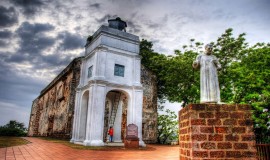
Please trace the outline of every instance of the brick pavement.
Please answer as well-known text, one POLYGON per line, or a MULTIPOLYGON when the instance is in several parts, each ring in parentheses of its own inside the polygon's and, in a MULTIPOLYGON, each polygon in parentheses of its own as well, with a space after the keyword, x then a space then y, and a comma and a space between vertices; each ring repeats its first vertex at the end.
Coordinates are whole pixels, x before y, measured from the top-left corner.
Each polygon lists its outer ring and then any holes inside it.
POLYGON ((27 137, 26 139, 32 143, 25 145, 11 147, 5 148, 0 148, 0 160, 179 160, 179 148, 175 146, 171 147, 172 146, 148 145, 155 149, 152 150, 142 151, 124 150, 126 151, 104 151, 84 150, 80 150, 71 148, 62 144, 52 142, 43 140, 37 138, 27 137))

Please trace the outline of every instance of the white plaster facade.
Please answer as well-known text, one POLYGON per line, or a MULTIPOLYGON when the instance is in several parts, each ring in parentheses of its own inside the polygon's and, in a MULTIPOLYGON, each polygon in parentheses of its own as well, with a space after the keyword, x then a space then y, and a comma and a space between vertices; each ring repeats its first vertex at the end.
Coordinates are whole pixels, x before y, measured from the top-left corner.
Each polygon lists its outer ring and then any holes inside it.
MULTIPOLYGON (((127 114, 127 125, 132 123, 138 125, 138 136, 140 140, 139 142, 140 146, 145 146, 145 144, 142 140, 142 117, 143 89, 140 81, 141 75, 140 76, 141 59, 139 55, 139 37, 116 29, 110 28, 107 26, 102 26, 93 34, 91 42, 86 45, 85 56, 82 62, 80 83, 76 90, 76 96, 75 109, 71 142, 82 144, 88 146, 103 146, 104 142, 103 138, 104 134, 104 121, 105 103, 106 97, 110 91, 117 91, 125 95, 128 99, 127 114), (124 66, 124 77, 114 75, 115 64, 124 66), (88 78, 88 68, 92 66, 92 76, 88 78)), ((116 141, 121 141, 121 134, 119 137, 119 127, 121 119, 121 101, 120 101, 114 125, 115 131, 114 137, 116 141)))

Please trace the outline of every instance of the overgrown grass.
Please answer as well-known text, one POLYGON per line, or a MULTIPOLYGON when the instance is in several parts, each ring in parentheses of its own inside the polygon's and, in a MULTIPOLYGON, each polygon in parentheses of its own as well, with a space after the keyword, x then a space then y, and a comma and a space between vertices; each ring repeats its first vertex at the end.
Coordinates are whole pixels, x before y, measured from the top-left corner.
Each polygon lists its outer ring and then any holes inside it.
POLYGON ((22 145, 30 143, 24 139, 20 137, 14 137, 4 136, 0 136, 0 148, 3 148, 8 147, 22 145))

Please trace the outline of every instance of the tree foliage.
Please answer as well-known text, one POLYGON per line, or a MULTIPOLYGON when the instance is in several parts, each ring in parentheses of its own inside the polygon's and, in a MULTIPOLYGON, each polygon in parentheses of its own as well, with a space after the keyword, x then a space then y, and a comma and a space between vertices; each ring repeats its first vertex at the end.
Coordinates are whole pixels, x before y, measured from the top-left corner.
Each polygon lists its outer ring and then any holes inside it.
POLYGON ((164 112, 166 112, 166 114, 162 114, 158 115, 158 143, 163 144, 169 143, 171 141, 177 141, 178 139, 178 122, 177 117, 175 113, 176 112, 171 111, 168 109, 164 112))
MULTIPOLYGON (((270 129, 270 48, 270 44, 258 43, 253 46, 249 46, 245 39, 245 32, 237 36, 233 36, 233 29, 229 28, 221 36, 217 38, 216 42, 211 42, 214 47, 214 54, 219 60, 223 68, 219 72, 219 81, 221 92, 221 101, 227 103, 241 103, 250 104, 253 108, 253 118, 255 126, 255 131, 256 135, 265 134, 261 136, 267 137, 263 141, 269 141, 270 129)), ((163 100, 166 99, 172 102, 183 102, 183 107, 189 103, 195 103, 199 102, 199 72, 192 69, 192 63, 196 56, 204 50, 204 44, 193 39, 190 40, 190 45, 183 45, 182 49, 176 50, 174 55, 168 56, 154 52, 152 48, 152 43, 145 40, 141 41, 141 46, 142 64, 151 70, 157 75, 158 83, 158 97, 163 100)))
POLYGON ((26 130, 27 130, 24 125, 23 123, 18 122, 15 120, 9 120, 11 121, 7 124, 3 126, 0 126, 0 136, 26 136, 26 130))
POLYGON ((233 63, 230 67, 230 72, 232 73, 233 85, 232 84, 234 94, 231 99, 236 103, 247 103, 252 105, 253 109, 253 116, 255 132, 257 136, 257 140, 266 143, 270 143, 270 114, 269 109, 270 111, 270 46, 263 44, 257 44, 246 50, 248 54, 247 54, 242 57, 240 62, 233 63))

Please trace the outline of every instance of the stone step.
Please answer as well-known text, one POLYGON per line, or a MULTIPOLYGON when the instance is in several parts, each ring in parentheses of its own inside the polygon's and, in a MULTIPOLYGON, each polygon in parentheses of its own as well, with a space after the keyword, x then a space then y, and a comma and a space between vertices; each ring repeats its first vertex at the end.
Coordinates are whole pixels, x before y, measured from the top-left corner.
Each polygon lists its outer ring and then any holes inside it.
POLYGON ((120 142, 107 142, 103 144, 106 146, 120 146, 118 147, 124 146, 124 143, 120 142))

